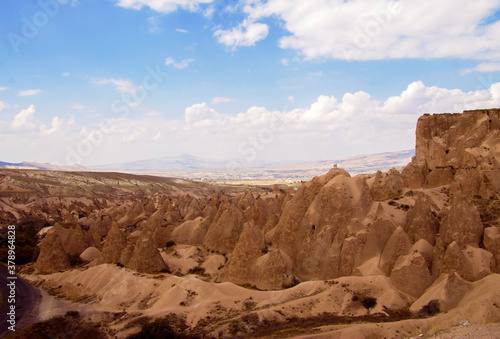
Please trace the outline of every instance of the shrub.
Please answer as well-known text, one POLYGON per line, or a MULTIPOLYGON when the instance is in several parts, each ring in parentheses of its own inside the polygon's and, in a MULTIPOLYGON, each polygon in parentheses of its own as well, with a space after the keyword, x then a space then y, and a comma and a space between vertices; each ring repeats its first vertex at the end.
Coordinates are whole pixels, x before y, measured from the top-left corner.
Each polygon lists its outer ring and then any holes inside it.
POLYGON ((365 296, 361 298, 361 303, 368 311, 368 312, 377 305, 377 299, 372 297, 367 297, 365 296))
POLYGON ((128 336, 127 339, 160 339, 183 338, 183 336, 177 334, 171 326, 168 320, 169 319, 162 318, 152 321, 154 322, 149 322, 143 325, 140 332, 128 336))
POLYGON ((440 311, 440 307, 439 300, 431 300, 427 305, 423 306, 419 313, 429 315, 434 315, 439 313, 440 311))
POLYGON ((72 253, 68 254, 68 257, 70 264, 72 267, 81 265, 82 263, 83 265, 83 260, 81 259, 79 254, 75 253, 72 253))
POLYGON ((188 274, 192 274, 203 275, 205 274, 205 269, 201 267, 198 266, 193 268, 188 271, 188 274))

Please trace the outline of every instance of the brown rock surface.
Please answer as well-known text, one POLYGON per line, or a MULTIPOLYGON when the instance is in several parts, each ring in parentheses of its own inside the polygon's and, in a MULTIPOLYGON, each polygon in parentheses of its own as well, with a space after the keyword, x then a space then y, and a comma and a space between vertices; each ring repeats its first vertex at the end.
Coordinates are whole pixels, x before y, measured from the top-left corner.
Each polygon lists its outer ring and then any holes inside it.
POLYGON ((483 240, 484 248, 488 251, 493 254, 495 261, 495 265, 493 266, 493 270, 496 274, 500 272, 500 230, 496 227, 489 227, 484 229, 484 235, 483 240))
POLYGON ((168 271, 168 267, 163 260, 158 250, 155 246, 150 233, 145 231, 137 240, 133 251, 130 260, 124 265, 127 267, 135 270, 139 272, 151 273, 166 272, 168 271))
POLYGON ((205 236, 203 243, 206 246, 210 249, 224 254, 229 253, 233 250, 238 240, 243 227, 243 215, 240 209, 231 202, 225 202, 220 207, 216 215, 205 236))
POLYGON ((405 183, 403 178, 399 172, 395 169, 392 169, 384 173, 377 171, 375 177, 371 179, 370 191, 372 196, 373 200, 378 201, 382 201, 399 196, 402 192, 405 183))
POLYGON ((407 255, 411 252, 412 248, 412 244, 408 236, 402 227, 398 227, 393 233, 387 242, 382 253, 379 266, 382 271, 385 275, 389 275, 393 268, 396 260, 401 256, 407 255))
POLYGON ((454 241, 461 247, 468 245, 475 247, 478 247, 483 234, 483 225, 477 208, 465 196, 458 194, 451 199, 449 208, 445 212, 439 231, 442 237, 445 246, 446 246, 454 241))
POLYGON ((396 288, 409 295, 416 298, 420 297, 433 282, 424 257, 418 252, 413 253, 405 256, 399 257, 395 264, 390 276, 391 281, 396 288))
POLYGON ((103 245, 102 255, 98 262, 99 264, 108 263, 119 263, 119 261, 123 251, 127 245, 127 242, 125 237, 118 227, 118 224, 114 223, 113 224, 105 240, 104 247, 103 245))
POLYGON ((256 267, 257 259, 262 256, 264 247, 264 237, 260 229, 252 223, 246 223, 238 242, 235 247, 228 261, 221 271, 219 276, 218 281, 230 281, 237 284, 247 284, 256 285, 259 281, 259 273, 256 267))
POLYGON ((61 240, 58 234, 54 232, 47 234, 41 243, 40 248, 40 253, 36 262, 35 267, 43 274, 48 274, 69 269, 70 265, 67 255, 65 251, 61 240))
POLYGON ((440 224, 436 213, 433 211, 438 209, 437 208, 430 198, 426 195, 422 193, 419 193, 415 202, 406 215, 404 225, 404 229, 413 243, 414 243, 423 238, 433 246, 435 242, 435 234, 438 232, 440 224))

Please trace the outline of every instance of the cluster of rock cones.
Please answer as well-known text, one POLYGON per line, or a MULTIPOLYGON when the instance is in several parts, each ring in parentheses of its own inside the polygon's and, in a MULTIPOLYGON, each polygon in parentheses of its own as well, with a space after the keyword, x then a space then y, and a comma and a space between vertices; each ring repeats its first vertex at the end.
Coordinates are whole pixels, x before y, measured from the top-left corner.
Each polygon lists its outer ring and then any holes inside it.
POLYGON ((218 282, 228 281, 242 285, 252 285, 262 290, 283 289, 308 280, 326 280, 346 276, 387 276, 397 289, 417 299, 437 280, 459 289, 492 273, 500 273, 500 109, 491 109, 452 114, 423 115, 418 121, 416 135, 416 156, 405 168, 372 175, 360 174, 352 177, 342 169, 334 168, 327 173, 288 191, 275 187, 271 193, 245 191, 232 195, 219 191, 206 194, 181 191, 111 201, 80 218, 69 214, 65 223, 57 223, 43 239, 40 254, 35 266, 42 273, 51 273, 71 268, 67 254, 77 254, 92 261, 92 265, 112 263, 146 273, 167 272, 169 268, 158 251, 168 243, 195 245, 228 258, 216 277, 218 282))

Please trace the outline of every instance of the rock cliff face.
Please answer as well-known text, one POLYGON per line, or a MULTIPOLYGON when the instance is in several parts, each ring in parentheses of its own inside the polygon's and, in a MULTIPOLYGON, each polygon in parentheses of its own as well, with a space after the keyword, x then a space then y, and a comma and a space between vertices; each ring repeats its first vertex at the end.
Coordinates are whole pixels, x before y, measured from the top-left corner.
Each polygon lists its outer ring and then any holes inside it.
MULTIPOLYGON (((498 175, 500 168, 500 109, 495 109, 484 110, 466 111, 460 114, 436 114, 432 115, 426 114, 418 119, 416 133, 416 155, 407 171, 414 171, 414 166, 424 173, 422 186, 433 187, 451 184, 458 175, 474 180, 466 180, 465 184, 475 185, 476 174, 480 172, 498 188, 498 175), (472 172, 472 176, 467 174, 472 172)), ((417 176, 413 174, 413 180, 417 180, 417 176)))
MULTIPOLYGON (((303 281, 333 279, 345 276, 383 276, 409 298, 419 298, 435 281, 475 281, 500 269, 500 109, 471 111, 458 114, 424 115, 418 120, 416 134, 416 157, 403 169, 351 177, 346 171, 336 168, 295 188, 284 190, 276 186, 267 190, 234 190, 211 189, 194 191, 190 188, 144 195, 134 194, 101 202, 89 199, 76 205, 70 201, 45 201, 47 218, 52 214, 65 216, 44 241, 37 267, 44 272, 67 269, 66 253, 81 253, 92 245, 103 252, 94 264, 114 263, 136 270, 150 273, 168 270, 169 264, 178 265, 185 258, 194 272, 204 265, 202 256, 192 260, 195 251, 221 259, 211 278, 220 282, 229 281, 266 290, 286 288, 303 281), (53 268, 46 261, 56 254, 62 258, 53 268)), ((5 207, 0 215, 10 219, 20 217, 22 213, 5 207)), ((39 207, 41 203, 29 200, 25 203, 39 207)))

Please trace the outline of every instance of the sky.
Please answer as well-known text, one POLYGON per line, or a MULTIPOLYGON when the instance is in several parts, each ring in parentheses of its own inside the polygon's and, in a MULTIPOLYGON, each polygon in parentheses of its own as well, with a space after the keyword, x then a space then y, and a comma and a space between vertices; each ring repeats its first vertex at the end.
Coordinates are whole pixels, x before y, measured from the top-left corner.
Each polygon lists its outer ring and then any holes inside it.
POLYGON ((461 112, 468 109, 500 107, 500 0, 307 0, 0 0, 0 161, 14 162, 29 161, 68 165, 75 163, 90 166, 188 154, 205 158, 255 160, 332 160, 358 155, 414 149, 417 118, 424 113, 461 112))

